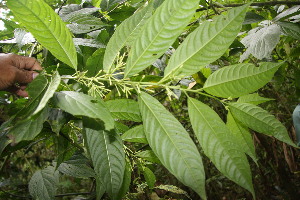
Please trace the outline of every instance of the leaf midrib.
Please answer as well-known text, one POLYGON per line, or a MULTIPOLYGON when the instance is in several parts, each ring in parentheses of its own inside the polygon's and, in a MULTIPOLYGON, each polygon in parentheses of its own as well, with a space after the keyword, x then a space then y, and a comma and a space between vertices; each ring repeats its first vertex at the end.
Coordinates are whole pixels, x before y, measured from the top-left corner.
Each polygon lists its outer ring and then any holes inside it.
MULTIPOLYGON (((127 71, 129 72, 125 74, 124 73, 124 78, 126 78, 130 72, 131 72, 133 68, 143 56, 145 53, 152 45, 156 39, 165 28, 164 24, 159 31, 158 31, 156 35, 150 43, 144 50, 136 60, 127 71)), ((167 23, 162 23, 165 24, 169 24, 169 22, 175 18, 177 12, 176 12, 177 10, 175 9, 171 11, 173 12, 172 13, 166 22, 167 23)), ((145 27, 148 24, 150 24, 152 17, 154 20, 154 15, 153 15, 146 24, 145 27)), ((155 17, 157 17, 156 15, 155 17)), ((145 30, 147 30, 146 28, 145 30)), ((145 32, 144 30, 143 32, 145 32)), ((162 11, 162 8, 161 9, 162 11)))
POLYGON ((141 100, 142 98, 145 106, 146 104, 146 108, 147 106, 149 111, 150 109, 150 111, 155 118, 156 120, 162 128, 164 132, 165 132, 169 139, 172 143, 176 150, 180 155, 184 161, 184 163, 185 163, 187 167, 192 169, 192 167, 187 163, 185 158, 181 153, 177 147, 172 139, 168 133, 168 132, 162 124, 158 118, 155 114, 153 110, 145 103, 145 101, 141 95, 140 98, 141 96, 141 100))
MULTIPOLYGON (((76 67, 76 66, 72 61, 69 56, 66 50, 61 43, 48 27, 41 18, 37 15, 36 14, 36 13, 32 11, 34 10, 29 8, 31 7, 26 6, 28 5, 24 3, 19 1, 20 0, 17 0, 19 3, 20 4, 27 8, 27 10, 33 14, 36 18, 37 19, 41 22, 42 22, 42 23, 46 28, 55 39, 58 43, 59 45, 62 49, 64 53, 67 57, 70 62, 73 66, 75 69, 76 67)), ((42 6, 47 9, 48 11, 49 9, 50 8, 44 5, 42 6)), ((55 16, 54 15, 54 19, 56 19, 56 22, 58 18, 55 16)), ((51 12, 50 15, 51 17, 51 12)))
MULTIPOLYGON (((268 68, 264 69, 264 71, 260 71, 259 72, 260 68, 255 69, 258 70, 258 71, 251 75, 247 76, 243 75, 243 76, 236 79, 232 79, 227 81, 221 82, 214 84, 212 84, 207 87, 203 87, 203 89, 211 88, 214 87, 224 84, 228 84, 232 82, 241 80, 254 77, 254 76, 258 76, 266 72, 270 71, 276 67, 277 67, 277 66, 270 68, 268 68)), ((250 67, 255 67, 251 65, 250 67)), ((216 77, 215 75, 214 79, 216 77)))

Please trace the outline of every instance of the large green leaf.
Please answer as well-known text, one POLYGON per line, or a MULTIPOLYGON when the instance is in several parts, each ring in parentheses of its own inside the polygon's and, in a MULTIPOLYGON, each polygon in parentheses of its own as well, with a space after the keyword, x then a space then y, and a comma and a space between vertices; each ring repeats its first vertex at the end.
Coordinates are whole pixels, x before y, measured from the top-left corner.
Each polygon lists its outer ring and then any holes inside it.
POLYGON ((123 178, 125 167, 125 154, 123 150, 123 146, 122 141, 119 135, 113 130, 109 132, 102 129, 100 124, 95 120, 89 119, 84 118, 84 131, 86 139, 87 146, 94 166, 95 171, 99 179, 106 188, 106 191, 112 199, 115 199, 122 185, 123 178))
POLYGON ((43 108, 45 109, 36 115, 28 119, 18 122, 10 129, 8 133, 15 144, 16 143, 17 143, 24 140, 32 140, 42 131, 43 125, 43 124, 46 120, 48 116, 48 108, 43 108))
POLYGON ((210 76, 208 78, 204 85, 203 89, 207 92, 215 96, 228 98, 229 97, 235 98, 255 91, 262 87, 271 80, 274 74, 283 63, 262 63, 259 67, 255 67, 253 64, 247 63, 245 64, 239 64, 225 67, 217 71, 210 76))
POLYGON ((253 161, 257 162, 257 158, 256 156, 254 144, 249 129, 235 119, 229 111, 227 115, 227 126, 230 130, 232 134, 235 138, 235 142, 236 140, 239 148, 240 146, 240 151, 243 152, 244 152, 250 156, 253 160, 253 161))
POLYGON ((129 190, 130 185, 131 181, 131 175, 132 169, 130 163, 131 162, 126 159, 125 171, 124 173, 123 182, 121 188, 119 192, 119 194, 118 194, 116 199, 121 200, 129 190))
POLYGON ((204 152, 214 164, 220 172, 221 172, 227 177, 249 191, 254 195, 254 191, 252 183, 250 167, 248 163, 247 159, 243 151, 238 148, 236 142, 232 136, 232 134, 218 115, 218 114, 205 104, 192 98, 188 98, 188 109, 191 122, 193 129, 204 152))
POLYGON ((189 22, 198 6, 198 0, 165 0, 159 8, 155 12, 152 17, 148 20, 139 36, 136 40, 133 46, 128 58, 127 63, 125 70, 125 78, 133 75, 141 71, 151 64, 164 53, 165 53, 185 27, 189 22))
POLYGON ((29 182, 29 191, 31 195, 34 199, 43 200, 53 200, 55 197, 56 192, 59 182, 59 172, 54 170, 56 169, 55 168, 51 166, 50 166, 46 168, 45 169, 36 171, 29 182))
POLYGON ((53 96, 59 85, 61 80, 61 78, 58 72, 56 71, 53 75, 53 76, 50 82, 48 87, 43 95, 43 96, 39 102, 39 104, 33 114, 33 115, 41 111, 46 105, 52 96, 53 96))
POLYGON ((207 21, 200 25, 194 32, 190 34, 174 53, 171 58, 168 65, 165 70, 164 80, 178 76, 185 77, 183 76, 191 75, 197 72, 202 68, 211 63, 223 55, 230 45, 234 40, 239 32, 247 9, 249 4, 243 6, 231 9, 227 15, 223 15, 215 17, 212 22, 207 21))
POLYGON ((8 6, 12 11, 17 20, 23 24, 45 48, 47 48, 55 57, 64 62, 75 69, 77 69, 77 56, 74 44, 73 45, 72 37, 70 32, 67 28, 65 24, 57 14, 53 10, 49 5, 42 0, 8 0, 7 3, 8 6))
POLYGON ((241 122, 248 127, 260 133, 267 134, 265 135, 273 136, 279 140, 288 144, 292 146, 296 146, 292 141, 290 138, 286 129, 274 116, 270 114, 265 110, 257 106, 247 103, 230 103, 229 106, 230 110, 235 118, 241 122))
POLYGON ((114 128, 114 120, 111 115, 109 111, 106 107, 102 99, 95 99, 90 96, 81 93, 70 91, 66 91, 62 92, 57 92, 54 94, 53 103, 60 108, 65 111, 73 115, 83 116, 87 116, 88 117, 102 120, 105 124, 106 129, 109 130, 114 128))
POLYGON ((255 196, 251 178, 251 173, 249 164, 244 152, 239 149, 236 145, 235 139, 225 124, 214 110, 213 110, 208 106, 203 103, 192 98, 189 98, 188 102, 188 106, 189 114, 191 120, 192 126, 200 144, 204 152, 214 164, 218 169, 222 173, 231 180, 248 190, 255 196))
POLYGON ((195 145, 187 132, 174 116, 169 113, 156 99, 146 93, 142 92, 139 97, 139 104, 144 124, 144 130, 150 146, 163 165, 179 180, 186 185, 190 187, 200 195, 204 199, 206 199, 205 186, 205 174, 202 162, 201 157, 195 145))
POLYGON ((144 128, 143 125, 141 125, 134 127, 127 131, 121 136, 122 140, 130 142, 147 143, 146 144, 148 143, 144 132, 144 128))
POLYGON ((139 109, 138 104, 136 101, 128 99, 115 99, 117 100, 112 100, 105 102, 106 105, 111 113, 113 117, 124 120, 128 120, 137 122, 141 122, 141 117, 139 109))
POLYGON ((110 73, 113 68, 113 63, 116 58, 118 54, 118 53, 122 48, 133 37, 136 37, 137 33, 139 33, 141 28, 149 18, 151 16, 152 12, 152 4, 151 4, 146 7, 140 11, 136 13, 124 21, 123 22, 122 24, 118 26, 115 32, 111 38, 110 39, 107 45, 104 57, 103 65, 104 67, 104 71, 110 73))

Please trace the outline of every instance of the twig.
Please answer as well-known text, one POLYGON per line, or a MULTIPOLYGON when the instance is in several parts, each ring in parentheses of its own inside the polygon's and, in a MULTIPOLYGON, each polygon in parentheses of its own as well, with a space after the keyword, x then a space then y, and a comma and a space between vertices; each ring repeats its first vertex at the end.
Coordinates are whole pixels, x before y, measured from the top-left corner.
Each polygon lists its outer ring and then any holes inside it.
MULTIPOLYGON (((260 7, 267 6, 273 6, 279 4, 285 4, 289 6, 298 5, 300 5, 300 1, 272 1, 268 2, 255 2, 250 5, 252 6, 256 6, 260 7)), ((214 4, 214 7, 220 7, 218 8, 225 7, 238 7, 246 4, 225 4, 221 6, 217 4, 214 4)), ((200 8, 196 10, 197 12, 205 10, 212 8, 211 6, 208 6, 208 8, 202 7, 204 8, 200 8)))

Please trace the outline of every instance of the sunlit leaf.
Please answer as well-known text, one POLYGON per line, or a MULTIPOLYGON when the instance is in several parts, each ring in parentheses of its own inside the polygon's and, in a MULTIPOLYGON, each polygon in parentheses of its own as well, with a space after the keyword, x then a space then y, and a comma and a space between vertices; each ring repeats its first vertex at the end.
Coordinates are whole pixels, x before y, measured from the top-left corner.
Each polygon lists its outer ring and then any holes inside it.
POLYGON ((13 13, 17 20, 23 24, 41 44, 51 52, 55 57, 64 62, 75 69, 77 69, 77 56, 74 44, 73 45, 72 37, 70 32, 67 28, 65 24, 49 5, 42 0, 8 0, 7 5, 13 13))
POLYGON ((129 42, 132 38, 136 39, 136 35, 139 33, 141 28, 149 18, 151 16, 152 12, 152 4, 151 4, 146 7, 140 11, 135 13, 135 14, 128 18, 129 19, 124 20, 122 24, 118 26, 115 32, 108 42, 105 54, 103 63, 104 69, 107 73, 111 71, 113 67, 113 63, 117 56, 119 51, 120 51, 125 44, 129 42))
POLYGON ((193 32, 188 36, 175 52, 172 56, 167 67, 166 67, 164 76, 164 80, 177 76, 186 76, 191 75, 197 72, 202 68, 211 63, 223 55, 230 45, 234 40, 239 32, 247 9, 248 9, 249 4, 229 10, 228 15, 221 15, 214 18, 212 22, 207 21, 202 24, 193 32))
POLYGON ((255 91, 262 87, 269 82, 272 78, 274 74, 283 63, 273 63, 269 62, 267 63, 261 63, 260 67, 256 67, 252 64, 248 63, 244 64, 239 64, 225 67, 217 71, 210 76, 208 78, 204 85, 203 89, 210 94, 220 97, 228 98, 229 97, 235 98, 255 91))
POLYGON ((136 40, 133 46, 128 58, 124 76, 129 77, 141 71, 151 64, 164 53, 165 53, 175 40, 188 24, 198 6, 198 0, 165 0, 160 7, 158 7, 152 17, 148 20, 139 36, 136 40))

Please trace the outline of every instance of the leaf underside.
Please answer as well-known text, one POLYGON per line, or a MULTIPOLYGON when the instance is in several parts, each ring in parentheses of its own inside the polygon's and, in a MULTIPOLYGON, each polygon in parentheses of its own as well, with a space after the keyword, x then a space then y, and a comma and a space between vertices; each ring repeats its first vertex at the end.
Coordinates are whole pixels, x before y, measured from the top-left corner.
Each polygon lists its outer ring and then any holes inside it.
POLYGON ((204 199, 206 199, 205 186, 205 175, 201 157, 195 145, 187 132, 177 120, 174 116, 169 113, 156 99, 149 95, 142 92, 139 97, 139 104, 144 124, 144 130, 150 146, 163 165, 184 184, 190 187, 194 190, 204 199))

